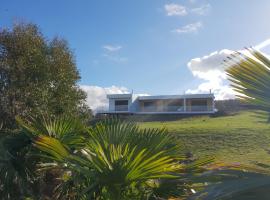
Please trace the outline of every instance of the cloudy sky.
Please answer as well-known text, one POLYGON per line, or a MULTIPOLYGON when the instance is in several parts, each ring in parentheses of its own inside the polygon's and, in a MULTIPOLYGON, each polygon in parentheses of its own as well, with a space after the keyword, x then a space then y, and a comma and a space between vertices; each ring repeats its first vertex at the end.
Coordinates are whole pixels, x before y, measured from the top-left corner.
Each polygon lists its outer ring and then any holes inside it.
POLYGON ((265 52, 270 53, 269 43, 270 35, 269 16, 270 0, 148 0, 114 0, 68 0, 1 0, 0 13, 0 28, 11 27, 12 23, 19 21, 33 22, 39 25, 42 31, 47 37, 59 36, 67 39, 76 57, 76 62, 82 77, 80 85, 88 94, 88 103, 94 110, 106 105, 106 93, 124 93, 132 91, 138 94, 168 94, 201 93, 213 91, 218 99, 233 98, 233 93, 227 82, 222 61, 227 56, 233 51, 242 49, 246 47, 253 46, 265 52))

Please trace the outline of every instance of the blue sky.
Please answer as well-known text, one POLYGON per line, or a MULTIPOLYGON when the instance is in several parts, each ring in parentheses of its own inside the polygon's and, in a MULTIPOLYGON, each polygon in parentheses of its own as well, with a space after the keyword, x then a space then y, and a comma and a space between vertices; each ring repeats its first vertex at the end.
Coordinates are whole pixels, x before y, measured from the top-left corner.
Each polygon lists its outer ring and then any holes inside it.
MULTIPOLYGON (((219 65, 220 59, 231 52, 221 50, 239 50, 247 46, 255 46, 270 38, 269 14, 270 4, 269 0, 239 0, 174 0, 170 1, 160 0, 114 0, 33 0, 1 0, 0 13, 0 27, 10 27, 15 22, 19 21, 32 22, 38 24, 45 35, 49 38, 56 36, 64 37, 69 43, 76 57, 76 62, 82 78, 80 84, 87 88, 87 92, 92 93, 102 90, 106 92, 121 92, 133 89, 135 93, 161 94, 174 94, 186 92, 205 92, 210 88, 222 98, 231 97, 226 93, 231 93, 226 81, 219 72, 223 73, 219 65)), ((101 94, 90 96, 89 98, 105 98, 101 94)))

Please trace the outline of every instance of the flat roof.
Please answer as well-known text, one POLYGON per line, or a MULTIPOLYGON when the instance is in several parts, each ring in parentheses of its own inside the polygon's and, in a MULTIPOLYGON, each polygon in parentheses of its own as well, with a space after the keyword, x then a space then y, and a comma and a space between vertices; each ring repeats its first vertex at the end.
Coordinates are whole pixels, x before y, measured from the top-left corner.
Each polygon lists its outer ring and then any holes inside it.
POLYGON ((176 99, 193 98, 214 98, 214 94, 187 94, 183 95, 165 95, 149 96, 140 96, 139 95, 138 100, 146 100, 163 99, 176 99))
POLYGON ((114 98, 118 99, 116 98, 132 98, 132 94, 128 93, 130 94, 109 94, 108 93, 107 98, 115 99, 114 98))
MULTIPOLYGON (((175 95, 156 95, 150 96, 152 95, 146 96, 138 96, 138 100, 146 100, 163 99, 176 99, 193 98, 214 98, 214 94, 210 93, 206 94, 193 94, 175 95)), ((108 93, 107 98, 114 99, 123 99, 132 98, 132 94, 130 93, 128 94, 109 94, 108 93)))

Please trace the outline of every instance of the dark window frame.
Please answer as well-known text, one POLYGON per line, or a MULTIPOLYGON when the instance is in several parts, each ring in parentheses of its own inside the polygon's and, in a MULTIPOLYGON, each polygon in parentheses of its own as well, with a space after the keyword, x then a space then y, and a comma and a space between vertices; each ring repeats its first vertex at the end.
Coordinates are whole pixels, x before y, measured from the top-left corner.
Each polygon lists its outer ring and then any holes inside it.
POLYGON ((128 100, 115 100, 115 106, 128 106, 129 102, 128 100))

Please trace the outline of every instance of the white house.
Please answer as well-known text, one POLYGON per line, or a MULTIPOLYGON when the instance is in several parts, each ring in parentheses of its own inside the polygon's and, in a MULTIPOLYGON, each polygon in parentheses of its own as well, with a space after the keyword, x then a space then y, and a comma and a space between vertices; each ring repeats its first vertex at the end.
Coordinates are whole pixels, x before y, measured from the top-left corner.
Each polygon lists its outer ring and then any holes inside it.
POLYGON ((97 112, 100 114, 210 114, 216 112, 214 100, 214 95, 210 93, 211 94, 196 94, 174 95, 169 95, 147 96, 136 96, 132 94, 113 94, 107 95, 109 102, 109 106, 108 110, 104 110, 97 112))

